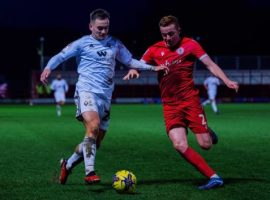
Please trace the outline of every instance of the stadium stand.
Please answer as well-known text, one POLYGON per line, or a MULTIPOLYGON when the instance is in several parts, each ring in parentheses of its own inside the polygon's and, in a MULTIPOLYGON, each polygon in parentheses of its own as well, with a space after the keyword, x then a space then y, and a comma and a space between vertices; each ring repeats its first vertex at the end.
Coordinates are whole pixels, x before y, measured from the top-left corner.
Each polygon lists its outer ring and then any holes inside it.
MULTIPOLYGON (((270 102, 270 56, 212 56, 213 60, 223 68, 230 78, 239 82, 240 84, 240 89, 237 94, 227 88, 222 84, 219 89, 218 100, 224 102, 270 102)), ((158 85, 156 75, 154 72, 146 71, 142 72, 140 78, 127 81, 122 80, 128 69, 119 64, 116 66, 115 83, 115 90, 113 96, 113 103, 160 103, 158 85)), ((53 97, 52 93, 47 95, 39 95, 36 89, 39 82, 40 71, 33 71, 29 88, 22 88, 18 87, 17 90, 10 91, 10 99, 0 99, 1 102, 7 103, 18 102, 47 103, 53 103, 53 97)), ((57 69, 61 71, 63 76, 67 81, 70 87, 67 97, 67 103, 73 103, 73 95, 77 78, 76 65, 75 60, 71 59, 63 64, 57 69)), ((206 98, 206 93, 203 87, 203 80, 210 74, 200 62, 195 63, 194 81, 201 94, 201 98, 206 98)), ((51 79, 55 78, 56 71, 53 71, 51 79)))

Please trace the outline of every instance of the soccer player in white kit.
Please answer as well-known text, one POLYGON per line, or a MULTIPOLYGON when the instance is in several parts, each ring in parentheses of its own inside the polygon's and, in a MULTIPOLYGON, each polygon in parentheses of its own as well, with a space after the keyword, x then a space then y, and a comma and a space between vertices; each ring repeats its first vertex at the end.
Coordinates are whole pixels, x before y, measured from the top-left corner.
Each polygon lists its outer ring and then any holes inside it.
MULTIPOLYGON (((47 65, 41 75, 40 79, 45 85, 49 75, 58 65, 71 57, 76 57, 78 66, 77 71, 79 75, 78 82, 76 83, 75 100, 77 108, 76 118, 84 123, 85 131, 85 136, 82 142, 76 147, 75 151, 68 160, 63 159, 61 163, 61 170, 59 180, 61 184, 65 184, 71 171, 74 166, 84 160, 85 168, 85 176, 84 181, 88 184, 96 183, 100 181, 100 177, 96 175, 94 168, 96 151, 102 140, 109 125, 111 100, 114 87, 113 79, 115 72, 115 65, 117 60, 126 66, 142 70, 151 70, 153 71, 168 70, 167 66, 155 66, 149 65, 132 58, 132 56, 128 49, 117 39, 108 35, 110 19, 110 15, 106 10, 100 9, 96 9, 90 13, 90 19, 89 28, 92 34, 84 36, 68 45, 59 53, 50 59, 47 65)), ((135 72, 132 76, 138 76, 135 72)))
POLYGON ((61 116, 62 112, 61 106, 65 104, 66 98, 66 93, 68 90, 68 85, 65 79, 63 79, 60 73, 57 73, 56 77, 57 78, 53 80, 50 87, 54 92, 54 96, 56 104, 56 108, 57 116, 61 116))
POLYGON ((204 87, 206 88, 208 96, 208 99, 203 102, 202 105, 204 106, 210 103, 211 103, 212 111, 213 109, 214 113, 219 114, 219 111, 217 107, 216 100, 218 86, 220 85, 220 82, 218 78, 212 75, 205 79, 204 83, 204 87))

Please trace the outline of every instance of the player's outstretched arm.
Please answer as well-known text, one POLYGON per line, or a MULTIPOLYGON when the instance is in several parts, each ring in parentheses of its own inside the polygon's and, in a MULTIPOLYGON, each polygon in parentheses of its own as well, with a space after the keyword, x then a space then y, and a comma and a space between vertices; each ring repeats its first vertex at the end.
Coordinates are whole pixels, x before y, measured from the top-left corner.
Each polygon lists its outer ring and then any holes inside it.
POLYGON ((135 60, 137 59, 132 59, 129 65, 128 66, 129 68, 143 70, 159 71, 165 70, 165 74, 167 74, 169 70, 170 69, 166 66, 165 65, 155 66, 144 63, 146 62, 135 60))
POLYGON ((222 80, 226 85, 228 87, 235 90, 237 92, 238 92, 239 86, 238 82, 230 80, 219 66, 215 63, 212 60, 208 55, 201 60, 206 66, 210 72, 222 80))
POLYGON ((48 82, 47 78, 48 78, 51 73, 51 70, 49 68, 45 68, 41 74, 40 79, 40 80, 43 84, 47 84, 48 82))
MULTIPOLYGON (((139 78, 140 74, 139 73, 136 69, 130 69, 127 74, 123 77, 123 80, 128 80, 132 79, 139 78)), ((151 69, 153 71, 162 71, 162 69, 165 73, 165 75, 168 74, 169 70, 167 66, 163 65, 159 66, 152 66, 151 69)))

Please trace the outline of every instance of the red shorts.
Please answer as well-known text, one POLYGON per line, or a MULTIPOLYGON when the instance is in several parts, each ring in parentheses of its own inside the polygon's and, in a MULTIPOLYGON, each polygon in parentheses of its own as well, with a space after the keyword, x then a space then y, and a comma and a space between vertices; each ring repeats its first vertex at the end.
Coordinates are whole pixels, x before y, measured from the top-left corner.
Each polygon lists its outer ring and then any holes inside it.
POLYGON ((167 134, 170 130, 174 128, 181 127, 190 128, 192 132, 196 134, 207 133, 208 131, 207 127, 208 127, 206 118, 205 113, 201 105, 199 98, 195 96, 189 99, 188 100, 170 103, 163 103, 164 118, 166 127, 167 134))

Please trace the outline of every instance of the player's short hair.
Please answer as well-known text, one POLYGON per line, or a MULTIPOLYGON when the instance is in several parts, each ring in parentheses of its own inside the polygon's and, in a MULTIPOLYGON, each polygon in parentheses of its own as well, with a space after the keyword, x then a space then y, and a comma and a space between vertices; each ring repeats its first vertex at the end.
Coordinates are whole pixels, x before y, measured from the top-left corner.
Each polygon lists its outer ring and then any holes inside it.
POLYGON ((95 21, 96 19, 100 19, 104 20, 102 19, 108 19, 106 18, 110 19, 110 15, 109 12, 103 9, 97 9, 93 11, 90 13, 90 22, 93 21, 95 21))
POLYGON ((159 27, 164 27, 168 26, 172 24, 176 24, 174 25, 178 28, 180 28, 179 22, 177 18, 175 16, 169 15, 167 16, 162 17, 160 21, 159 22, 159 27))

